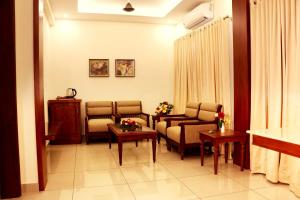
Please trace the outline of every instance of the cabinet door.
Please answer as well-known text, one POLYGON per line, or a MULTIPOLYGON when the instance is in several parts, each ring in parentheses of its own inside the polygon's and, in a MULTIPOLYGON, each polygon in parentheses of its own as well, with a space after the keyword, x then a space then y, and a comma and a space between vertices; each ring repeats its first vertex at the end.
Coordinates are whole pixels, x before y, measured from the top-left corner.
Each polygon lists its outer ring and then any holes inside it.
POLYGON ((56 141, 53 142, 56 143, 79 143, 81 142, 80 119, 80 103, 71 103, 67 102, 65 103, 53 103, 49 105, 49 123, 54 122, 61 122, 61 128, 59 133, 58 133, 56 141))

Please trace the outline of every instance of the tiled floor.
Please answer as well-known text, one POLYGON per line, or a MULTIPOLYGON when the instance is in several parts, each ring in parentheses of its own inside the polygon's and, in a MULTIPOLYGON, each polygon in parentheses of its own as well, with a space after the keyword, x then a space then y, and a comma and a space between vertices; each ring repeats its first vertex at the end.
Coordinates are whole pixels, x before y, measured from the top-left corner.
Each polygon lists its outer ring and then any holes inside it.
POLYGON ((113 144, 111 151, 106 143, 71 145, 49 146, 48 151, 48 169, 49 173, 48 178, 48 184, 45 192, 35 193, 27 193, 18 199, 27 200, 116 200, 120 199, 125 200, 178 200, 194 200, 198 199, 209 200, 292 200, 298 199, 293 193, 289 191, 288 186, 279 184, 273 184, 267 181, 263 175, 251 175, 248 170, 241 172, 238 167, 230 163, 225 165, 223 158, 219 158, 219 175, 213 175, 213 161, 212 157, 206 157, 204 166, 200 167, 200 160, 199 156, 188 156, 182 162, 178 153, 167 151, 164 141, 157 148, 157 163, 152 164, 151 142, 142 141, 136 149, 134 142, 123 144, 123 167, 118 166, 118 154, 117 145, 113 144))

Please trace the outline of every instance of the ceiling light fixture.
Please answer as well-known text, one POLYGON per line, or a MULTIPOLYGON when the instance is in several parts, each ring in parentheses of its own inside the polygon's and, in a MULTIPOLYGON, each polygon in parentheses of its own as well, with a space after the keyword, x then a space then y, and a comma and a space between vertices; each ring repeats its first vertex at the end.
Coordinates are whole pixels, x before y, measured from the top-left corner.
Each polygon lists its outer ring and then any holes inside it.
POLYGON ((135 10, 134 9, 131 4, 129 0, 126 5, 123 9, 123 10, 127 12, 131 12, 135 10))

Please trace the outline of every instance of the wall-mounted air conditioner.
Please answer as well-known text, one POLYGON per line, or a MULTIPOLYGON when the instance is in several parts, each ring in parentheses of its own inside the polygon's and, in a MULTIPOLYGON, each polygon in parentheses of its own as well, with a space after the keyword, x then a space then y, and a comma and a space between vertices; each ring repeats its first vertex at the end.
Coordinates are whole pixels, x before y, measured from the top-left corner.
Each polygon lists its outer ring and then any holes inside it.
POLYGON ((195 8, 193 10, 183 17, 183 25, 188 29, 194 29, 212 20, 214 16, 213 15, 213 3, 209 2, 210 3, 203 3, 198 6, 195 8))

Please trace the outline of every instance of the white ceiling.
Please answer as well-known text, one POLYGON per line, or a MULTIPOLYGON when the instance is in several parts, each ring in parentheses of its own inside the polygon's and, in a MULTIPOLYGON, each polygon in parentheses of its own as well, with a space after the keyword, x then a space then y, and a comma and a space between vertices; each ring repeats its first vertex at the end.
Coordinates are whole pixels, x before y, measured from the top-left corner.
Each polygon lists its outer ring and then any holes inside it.
POLYGON ((135 9, 135 11, 128 13, 122 10, 125 5, 128 1, 126 0, 77 0, 54 0, 49 0, 55 17, 57 19, 65 19, 88 20, 114 21, 121 22, 135 22, 148 23, 171 24, 175 24, 179 23, 184 15, 190 11, 195 7, 201 3, 202 3, 208 0, 132 0, 130 1, 132 5, 135 9), (78 8, 79 8, 77 3, 79 3, 81 12, 78 12, 78 8))

